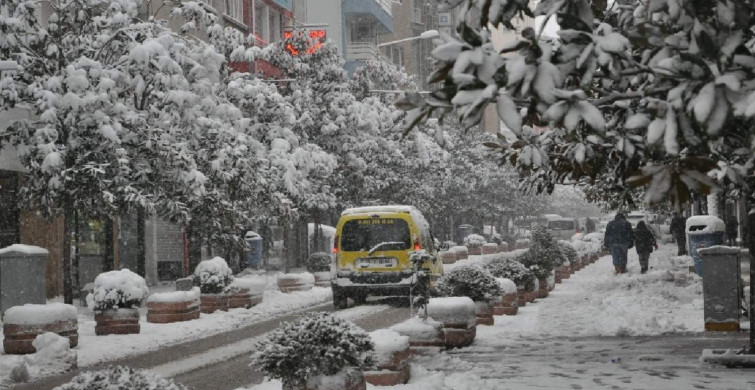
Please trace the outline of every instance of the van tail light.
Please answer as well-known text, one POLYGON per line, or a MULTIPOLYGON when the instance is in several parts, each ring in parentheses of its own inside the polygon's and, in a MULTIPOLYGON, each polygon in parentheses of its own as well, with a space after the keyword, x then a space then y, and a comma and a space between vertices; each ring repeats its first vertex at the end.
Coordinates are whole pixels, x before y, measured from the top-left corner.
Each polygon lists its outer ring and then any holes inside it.
POLYGON ((417 251, 421 250, 421 246, 419 240, 417 239, 415 239, 414 246, 414 250, 417 251))
POLYGON ((339 236, 336 235, 334 238, 334 242, 332 250, 332 253, 338 253, 338 248, 339 236))

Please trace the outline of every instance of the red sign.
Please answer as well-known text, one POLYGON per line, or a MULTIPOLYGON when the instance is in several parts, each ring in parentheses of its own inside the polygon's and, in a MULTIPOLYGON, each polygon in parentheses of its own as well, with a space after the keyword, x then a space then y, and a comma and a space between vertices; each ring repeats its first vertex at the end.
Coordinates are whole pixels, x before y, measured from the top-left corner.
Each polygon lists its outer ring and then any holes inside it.
MULTIPOLYGON (((322 29, 318 29, 316 30, 308 30, 308 35, 310 43, 308 48, 305 50, 306 54, 312 54, 321 48, 323 43, 327 39, 326 30, 322 29)), ((290 42, 285 45, 286 50, 295 56, 299 56, 299 52, 290 42)), ((288 40, 293 37, 293 31, 285 31, 283 34, 284 39, 288 40)))

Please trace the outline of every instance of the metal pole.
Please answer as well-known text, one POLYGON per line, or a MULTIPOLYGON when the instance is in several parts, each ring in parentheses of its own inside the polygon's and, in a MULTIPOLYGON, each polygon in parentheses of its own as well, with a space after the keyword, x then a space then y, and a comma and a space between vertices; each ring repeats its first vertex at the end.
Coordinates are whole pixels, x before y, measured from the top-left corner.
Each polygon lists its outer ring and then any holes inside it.
POLYGON ((748 242, 750 267, 750 306, 748 309, 748 315, 750 324, 749 341, 749 354, 755 354, 755 314, 753 310, 755 307, 755 267, 753 267, 753 255, 755 255, 755 230, 755 213, 749 213, 747 217, 747 229, 750 235, 748 242))

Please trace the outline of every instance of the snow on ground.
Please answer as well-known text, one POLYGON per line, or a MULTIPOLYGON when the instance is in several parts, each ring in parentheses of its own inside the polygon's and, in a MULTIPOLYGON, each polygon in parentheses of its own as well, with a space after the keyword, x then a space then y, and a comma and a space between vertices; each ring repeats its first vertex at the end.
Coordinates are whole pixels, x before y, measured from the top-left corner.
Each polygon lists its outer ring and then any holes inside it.
MULTIPOLYGON (((85 367, 108 361, 155 350, 167 346, 194 340, 268 320, 298 310, 307 309, 326 304, 332 299, 331 288, 314 287, 309 291, 282 293, 276 287, 276 274, 272 273, 263 276, 268 280, 262 303, 249 309, 231 309, 227 312, 218 312, 211 314, 201 314, 200 318, 195 320, 168 324, 155 324, 146 322, 146 308, 140 308, 141 319, 140 323, 141 329, 139 334, 98 336, 94 332, 95 324, 93 312, 85 307, 78 307, 79 344, 73 350, 78 353, 78 367, 85 367)), ((23 357, 0 353, 0 378, 7 378, 11 369, 21 361, 23 357)), ((56 374, 42 368, 31 373, 33 378, 56 374)), ((172 288, 161 285, 156 288, 149 289, 151 293, 167 291, 172 288)), ((370 307, 365 312, 378 309, 370 307)))

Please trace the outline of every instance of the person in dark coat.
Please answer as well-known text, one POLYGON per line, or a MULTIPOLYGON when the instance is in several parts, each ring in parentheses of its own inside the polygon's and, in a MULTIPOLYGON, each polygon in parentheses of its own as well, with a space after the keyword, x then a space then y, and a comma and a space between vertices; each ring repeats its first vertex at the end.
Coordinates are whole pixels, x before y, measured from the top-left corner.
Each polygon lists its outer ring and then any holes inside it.
POLYGON ((649 263, 649 257, 654 248, 657 249, 657 244, 654 236, 647 226, 644 221, 639 221, 634 231, 635 245, 636 251, 638 255, 641 268, 641 273, 643 274, 647 272, 649 263))
POLYGON ((627 255, 628 249, 633 247, 634 243, 634 234, 630 223, 626 219, 624 213, 618 213, 613 221, 609 222, 606 228, 604 239, 604 246, 609 249, 611 253, 616 274, 626 273, 627 259, 627 255))
POLYGON ((671 233, 674 237, 678 247, 678 256, 685 255, 687 254, 686 243, 686 218, 679 213, 675 213, 671 221, 670 228, 671 233))
POLYGON ((595 225, 594 221, 590 218, 587 218, 585 223, 585 227, 586 233, 591 233, 595 231, 595 225))
POLYGON ((735 216, 730 216, 726 223, 725 227, 726 235, 728 240, 729 246, 735 247, 738 234, 738 223, 735 216))

